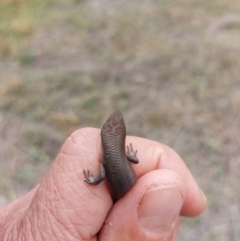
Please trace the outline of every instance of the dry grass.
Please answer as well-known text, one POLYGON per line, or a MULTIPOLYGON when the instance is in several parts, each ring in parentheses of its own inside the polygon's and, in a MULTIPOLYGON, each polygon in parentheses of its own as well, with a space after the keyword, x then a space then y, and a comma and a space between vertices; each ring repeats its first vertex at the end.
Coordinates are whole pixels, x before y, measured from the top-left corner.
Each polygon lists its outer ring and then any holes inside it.
POLYGON ((124 113, 129 133, 163 142, 173 147, 184 159, 207 195, 209 202, 209 206, 205 214, 195 219, 185 219, 181 230, 179 240, 221 240, 238 240, 240 235, 237 226, 239 222, 239 205, 240 194, 238 186, 240 161, 239 148, 240 143, 239 134, 240 72, 239 45, 240 27, 237 9, 238 1, 149 1, 128 2, 116 1, 60 1, 48 0, 42 1, 8 0, 0 2, 0 85, 0 134, 1 155, 0 168, 0 200, 10 201, 33 187, 44 174, 66 137, 75 129, 85 126, 100 127, 106 117, 112 110, 119 109, 124 113))

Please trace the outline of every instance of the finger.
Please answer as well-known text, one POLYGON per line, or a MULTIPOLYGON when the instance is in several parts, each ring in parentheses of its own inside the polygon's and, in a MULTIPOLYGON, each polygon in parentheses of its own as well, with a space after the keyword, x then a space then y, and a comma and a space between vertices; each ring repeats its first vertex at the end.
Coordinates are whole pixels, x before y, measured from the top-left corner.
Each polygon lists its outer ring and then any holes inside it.
POLYGON ((100 240, 108 241, 113 240, 117 241, 124 240, 136 240, 140 241, 155 240, 169 241, 176 240, 176 235, 179 223, 179 215, 186 196, 186 190, 185 183, 178 173, 171 170, 163 169, 161 170, 156 170, 148 173, 139 178, 138 181, 130 191, 113 206, 105 222, 100 234, 100 240))
MULTIPOLYGON (((96 235, 99 231, 112 205, 112 200, 104 182, 96 186, 90 185, 84 181, 83 169, 89 169, 95 174, 99 171, 100 153, 100 147, 99 130, 89 128, 80 130, 73 134, 67 139, 58 155, 47 173, 40 184, 34 196, 30 206, 21 222, 27 230, 24 230, 25 234, 34 233, 35 237, 34 240, 53 240, 53 235, 55 240, 96 240, 96 235)), ((31 240, 28 236, 26 239, 31 240)))
POLYGON ((188 216, 195 216, 201 213, 205 209, 206 205, 206 199, 203 193, 197 184, 195 180, 187 167, 183 161, 176 152, 169 147, 160 143, 145 139, 142 138, 129 136, 127 139, 127 143, 133 143, 134 148, 138 150, 138 157, 140 161, 138 165, 132 165, 139 177, 150 171, 157 169, 169 169, 177 172, 183 179, 185 183, 187 192, 186 193, 186 198, 181 211, 181 215, 188 216))

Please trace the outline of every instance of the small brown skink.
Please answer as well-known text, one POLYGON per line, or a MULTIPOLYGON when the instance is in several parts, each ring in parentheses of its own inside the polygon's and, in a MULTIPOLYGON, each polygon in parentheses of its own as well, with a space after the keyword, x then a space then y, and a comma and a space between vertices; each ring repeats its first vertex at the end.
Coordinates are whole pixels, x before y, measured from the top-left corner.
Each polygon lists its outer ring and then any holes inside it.
POLYGON ((127 146, 127 156, 125 153, 125 147, 126 129, 123 117, 120 111, 114 111, 110 116, 104 124, 101 131, 101 136, 103 156, 103 161, 100 166, 100 171, 99 176, 95 177, 91 174, 89 170, 83 170, 84 174, 86 178, 85 182, 96 185, 100 183, 106 176, 108 181, 109 187, 111 191, 112 198, 114 202, 122 196, 133 186, 137 179, 136 175, 131 166, 129 161, 133 163, 137 164, 139 161, 136 155, 138 151, 134 151, 131 142, 129 146, 131 147, 127 146))

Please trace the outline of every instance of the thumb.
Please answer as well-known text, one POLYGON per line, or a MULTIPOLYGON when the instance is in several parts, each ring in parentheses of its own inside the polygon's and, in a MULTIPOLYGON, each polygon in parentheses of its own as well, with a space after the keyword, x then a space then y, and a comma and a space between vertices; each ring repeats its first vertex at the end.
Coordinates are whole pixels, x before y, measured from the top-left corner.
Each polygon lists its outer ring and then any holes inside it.
POLYGON ((159 240, 166 241, 175 240, 179 224, 179 220, 180 212, 184 202, 186 194, 186 189, 182 178, 175 172, 171 170, 163 169, 153 171, 142 176, 128 194, 126 195, 115 204, 108 216, 100 235, 100 240, 116 240, 114 241, 123 240, 159 240))
POLYGON ((17 237, 22 240, 96 240, 99 231, 112 205, 112 201, 104 182, 97 187, 89 188, 84 181, 83 169, 92 162, 99 164, 95 161, 100 158, 100 153, 99 130, 91 128, 86 128, 75 132, 67 139, 49 170, 39 185, 32 194, 25 197, 9 208, 8 215, 5 215, 4 228, 0 227, 0 241, 2 237, 17 237), (93 190, 96 197, 91 199, 93 190))

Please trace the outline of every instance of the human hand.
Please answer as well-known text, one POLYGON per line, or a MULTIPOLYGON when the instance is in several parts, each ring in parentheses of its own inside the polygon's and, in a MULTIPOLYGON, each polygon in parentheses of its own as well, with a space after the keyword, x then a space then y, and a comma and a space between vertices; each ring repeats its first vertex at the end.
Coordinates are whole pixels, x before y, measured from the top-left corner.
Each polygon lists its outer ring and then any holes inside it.
POLYGON ((187 216, 195 216, 204 211, 206 204, 206 200, 187 167, 178 155, 170 148, 162 144, 145 139, 130 136, 126 137, 126 143, 133 143, 134 147, 138 152, 139 164, 133 166, 139 179, 135 185, 121 198, 113 205, 106 181, 96 186, 88 185, 84 180, 83 169, 90 169, 94 174, 98 173, 101 159, 101 150, 100 129, 84 128, 73 133, 66 141, 49 170, 39 185, 26 195, 0 210, 0 240, 6 241, 22 240, 33 241, 44 240, 66 240, 70 241, 81 240, 116 240, 152 240, 171 241, 176 239, 180 219, 180 215, 187 216))

